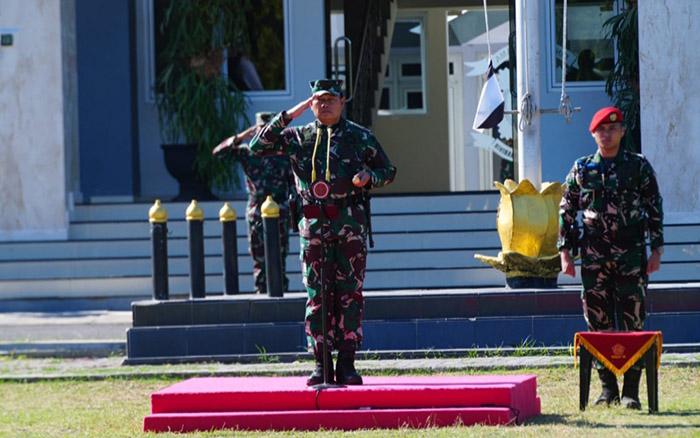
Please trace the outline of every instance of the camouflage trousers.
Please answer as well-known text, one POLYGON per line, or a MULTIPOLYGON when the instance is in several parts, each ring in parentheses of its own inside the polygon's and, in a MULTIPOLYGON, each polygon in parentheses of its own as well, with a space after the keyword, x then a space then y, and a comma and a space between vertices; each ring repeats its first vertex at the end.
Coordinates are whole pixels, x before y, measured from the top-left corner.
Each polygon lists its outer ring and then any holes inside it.
POLYGON ((362 291, 366 265, 367 250, 363 236, 350 231, 339 237, 335 236, 324 240, 324 246, 317 235, 301 239, 301 249, 303 281, 308 295, 306 306, 305 323, 308 349, 312 354, 317 346, 321 344, 324 339, 321 316, 321 291, 325 292, 327 311, 326 322, 329 351, 336 349, 340 351, 357 350, 362 342, 362 321, 364 302, 362 291), (321 285, 321 264, 325 247, 325 261, 323 273, 324 285, 321 285))
MULTIPOLYGON (((255 292, 260 294, 267 293, 266 282, 265 257, 264 244, 264 227, 262 218, 258 207, 257 211, 251 215, 250 210, 247 216, 248 234, 249 252, 253 260, 253 272, 255 292)), ((281 208, 279 222, 280 241, 282 268, 283 272, 286 272, 286 259, 289 247, 289 216, 287 210, 281 208)), ((283 283, 284 290, 288 290, 288 278, 284 274, 283 283)))
MULTIPOLYGON (((638 331, 643 330, 644 321, 646 315, 644 297, 646 293, 647 280, 645 248, 625 254, 623 258, 617 261, 593 260, 583 260, 581 271, 583 290, 582 296, 584 316, 588 326, 588 331, 638 331)), ((638 363, 632 368, 641 369, 642 364, 638 363)), ((604 366, 596 361, 596 367, 600 369, 604 366)))

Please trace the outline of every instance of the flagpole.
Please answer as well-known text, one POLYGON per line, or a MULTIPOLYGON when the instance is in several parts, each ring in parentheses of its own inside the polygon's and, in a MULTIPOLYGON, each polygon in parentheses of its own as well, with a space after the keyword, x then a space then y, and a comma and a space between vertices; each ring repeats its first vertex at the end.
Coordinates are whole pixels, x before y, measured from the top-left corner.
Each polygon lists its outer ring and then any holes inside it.
POLYGON ((515 0, 516 26, 517 92, 519 110, 517 164, 517 176, 519 180, 527 179, 540 189, 542 179, 540 114, 538 110, 540 101, 541 55, 540 49, 539 22, 540 16, 539 1, 515 0))

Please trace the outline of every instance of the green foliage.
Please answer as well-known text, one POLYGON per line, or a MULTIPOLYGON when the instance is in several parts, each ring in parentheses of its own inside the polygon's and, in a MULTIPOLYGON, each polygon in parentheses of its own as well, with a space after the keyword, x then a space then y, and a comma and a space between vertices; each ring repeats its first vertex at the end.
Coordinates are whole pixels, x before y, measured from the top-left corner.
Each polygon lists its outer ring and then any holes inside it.
MULTIPOLYGON (((542 402, 542 413, 524 425, 513 425, 505 427, 483 426, 416 429, 403 428, 394 430, 378 429, 348 432, 308 431, 293 430, 284 432, 231 430, 188 433, 143 433, 143 417, 149 414, 150 394, 184 379, 110 379, 92 382, 80 381, 45 381, 30 383, 0 382, 0 437, 151 437, 155 438, 228 437, 296 437, 311 438, 332 436, 337 437, 425 437, 506 436, 519 437, 568 436, 599 436, 604 435, 620 437, 661 436, 697 436, 700 427, 700 368, 663 365, 660 370, 660 397, 661 412, 655 416, 646 413, 646 381, 642 379, 640 392, 644 411, 630 411, 619 406, 603 407, 591 406, 584 412, 578 410, 578 369, 568 367, 503 371, 498 374, 514 374, 533 373, 537 374, 537 390, 542 402)), ((457 374, 494 374, 494 371, 460 370, 457 374)), ((596 378, 591 384, 591 401, 598 393, 599 385, 596 378)), ((388 372, 378 372, 374 375, 394 375, 388 372)))
POLYGON ((228 188, 234 179, 230 162, 212 157, 211 151, 219 141, 244 127, 248 122, 245 115, 247 107, 244 95, 222 72, 225 50, 247 47, 247 25, 244 12, 248 2, 244 0, 215 0, 175 1, 160 2, 164 9, 159 25, 158 69, 156 81, 158 111, 163 139, 169 143, 185 143, 197 145, 196 169, 201 180, 220 188, 228 188))
POLYGON ((258 70, 259 77, 265 89, 274 90, 285 90, 285 82, 284 38, 279 36, 284 36, 284 22, 282 2, 257 0, 250 8, 246 9, 246 20, 250 29, 254 29, 253 35, 257 36, 249 43, 249 50, 243 51, 248 54, 255 65, 262 65, 266 67, 258 70))
POLYGON ((280 362, 279 356, 274 355, 270 355, 265 347, 256 344, 255 347, 258 352, 258 359, 259 363, 276 363, 280 362))
POLYGON ((536 347, 536 341, 530 338, 529 334, 528 336, 515 346, 512 355, 520 357, 532 355, 537 354, 533 351, 536 347))
POLYGON ((614 39, 616 45, 617 59, 613 70, 606 81, 606 93, 611 96, 615 105, 620 108, 624 115, 626 127, 629 135, 625 135, 625 146, 634 151, 638 151, 641 145, 635 144, 638 140, 639 122, 640 116, 639 77, 638 21, 636 0, 628 0, 626 8, 619 14, 608 19, 603 25, 607 38, 614 39))

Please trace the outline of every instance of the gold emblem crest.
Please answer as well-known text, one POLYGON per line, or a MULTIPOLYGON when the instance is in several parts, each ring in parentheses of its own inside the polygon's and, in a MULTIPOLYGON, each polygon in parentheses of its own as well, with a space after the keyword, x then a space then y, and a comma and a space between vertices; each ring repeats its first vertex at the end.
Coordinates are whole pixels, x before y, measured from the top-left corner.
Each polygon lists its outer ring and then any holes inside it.
POLYGON ((611 115, 610 113, 609 119, 611 122, 615 122, 617 119, 617 115, 616 113, 612 113, 611 115))
POLYGON ((625 350, 624 346, 618 343, 612 346, 613 358, 619 358, 624 357, 625 350))

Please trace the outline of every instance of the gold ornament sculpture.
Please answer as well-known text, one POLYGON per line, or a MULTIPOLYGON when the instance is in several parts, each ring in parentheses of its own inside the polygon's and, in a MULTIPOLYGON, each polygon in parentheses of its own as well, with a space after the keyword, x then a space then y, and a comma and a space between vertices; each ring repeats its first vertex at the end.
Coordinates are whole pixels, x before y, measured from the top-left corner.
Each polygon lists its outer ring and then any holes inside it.
POLYGON ((474 258, 505 273, 507 281, 517 278, 543 279, 554 284, 561 269, 559 254, 556 245, 558 234, 558 211, 562 193, 562 186, 559 182, 543 183, 539 192, 528 179, 518 183, 508 178, 504 183, 494 182, 501 194, 497 217, 497 229, 503 250, 495 257, 476 254, 474 258))

